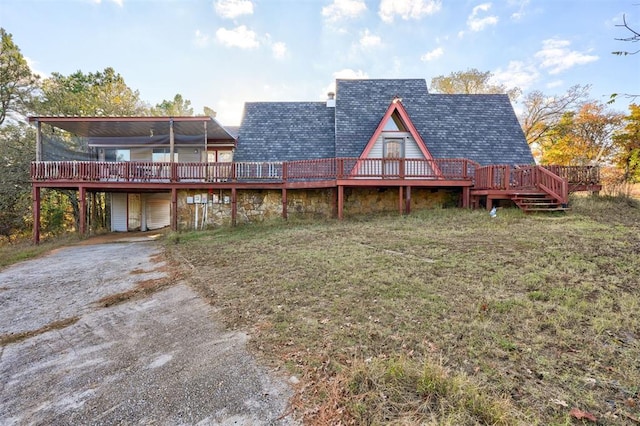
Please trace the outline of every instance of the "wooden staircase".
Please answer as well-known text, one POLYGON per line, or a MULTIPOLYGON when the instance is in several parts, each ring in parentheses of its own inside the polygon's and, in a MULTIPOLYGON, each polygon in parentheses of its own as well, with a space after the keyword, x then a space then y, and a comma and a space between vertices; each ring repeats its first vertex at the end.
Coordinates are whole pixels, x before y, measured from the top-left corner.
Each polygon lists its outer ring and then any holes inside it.
POLYGON ((494 202, 500 200, 511 200, 521 209, 526 212, 543 212, 564 211, 568 210, 568 178, 559 176, 546 168, 541 166, 526 165, 526 166, 493 165, 476 168, 474 176, 474 186, 470 192, 472 206, 479 206, 483 197, 486 202, 486 208, 490 211, 494 202))
POLYGON ((541 212, 564 211, 568 210, 567 204, 563 203, 548 193, 540 191, 541 192, 532 192, 512 195, 511 199, 519 208, 525 212, 541 212))

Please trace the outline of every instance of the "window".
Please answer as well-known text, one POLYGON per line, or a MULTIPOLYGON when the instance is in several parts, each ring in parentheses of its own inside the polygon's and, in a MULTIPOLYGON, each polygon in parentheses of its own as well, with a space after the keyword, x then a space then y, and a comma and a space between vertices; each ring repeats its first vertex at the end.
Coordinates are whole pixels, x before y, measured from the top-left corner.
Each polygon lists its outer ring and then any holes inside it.
POLYGON ((406 132, 407 130, 404 124, 397 111, 395 111, 387 121, 383 129, 385 131, 399 131, 406 132))
POLYGON ((384 153, 383 151, 384 158, 390 159, 395 158, 404 158, 404 139, 400 138, 389 138, 384 140, 384 153))
POLYGON ((209 151, 208 154, 208 162, 211 163, 215 163, 219 162, 221 163, 232 162, 233 158, 233 152, 231 151, 209 151))
MULTIPOLYGON (((153 150, 152 157, 152 161, 155 162, 169 162, 171 161, 170 156, 170 149, 168 148, 154 148, 153 150)), ((174 151, 174 161, 178 163, 178 153, 174 151)))
POLYGON ((116 162, 130 161, 130 149, 105 149, 105 161, 116 162))

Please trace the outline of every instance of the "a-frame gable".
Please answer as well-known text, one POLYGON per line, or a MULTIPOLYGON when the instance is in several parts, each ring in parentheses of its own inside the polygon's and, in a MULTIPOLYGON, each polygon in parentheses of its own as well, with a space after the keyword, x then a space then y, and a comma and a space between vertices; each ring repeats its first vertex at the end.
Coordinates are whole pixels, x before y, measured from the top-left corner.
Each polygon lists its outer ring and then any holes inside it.
POLYGON ((360 156, 361 159, 367 158, 370 152, 373 148, 377 140, 383 132, 388 120, 392 119, 394 113, 398 115, 404 126, 416 142, 416 144, 424 156, 425 159, 432 160, 434 159, 410 118, 400 99, 396 97, 393 99, 384 115, 360 156))

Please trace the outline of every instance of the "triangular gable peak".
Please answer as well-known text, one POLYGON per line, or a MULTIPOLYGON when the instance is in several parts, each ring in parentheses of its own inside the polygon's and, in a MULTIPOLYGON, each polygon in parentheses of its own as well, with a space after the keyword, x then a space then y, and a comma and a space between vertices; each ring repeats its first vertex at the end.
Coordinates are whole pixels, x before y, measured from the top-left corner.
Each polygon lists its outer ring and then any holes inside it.
POLYGON ((388 130, 408 132, 412 136, 425 159, 432 160, 434 159, 419 134, 402 103, 401 98, 395 97, 392 101, 376 129, 361 154, 360 159, 368 158, 370 153, 383 131, 388 130))

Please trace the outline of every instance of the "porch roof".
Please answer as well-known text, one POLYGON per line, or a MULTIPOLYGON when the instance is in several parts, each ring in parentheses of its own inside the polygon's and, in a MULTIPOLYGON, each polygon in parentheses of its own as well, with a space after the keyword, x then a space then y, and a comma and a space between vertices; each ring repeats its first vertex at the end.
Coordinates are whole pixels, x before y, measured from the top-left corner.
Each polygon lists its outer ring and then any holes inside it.
POLYGON ((206 126, 207 141, 235 143, 235 137, 212 117, 206 116, 157 117, 153 116, 121 117, 98 117, 36 116, 29 118, 29 122, 38 122, 47 124, 69 132, 75 135, 90 138, 114 138, 123 139, 165 135, 169 134, 170 123, 173 119, 174 132, 176 135, 191 136, 204 136, 206 126))

